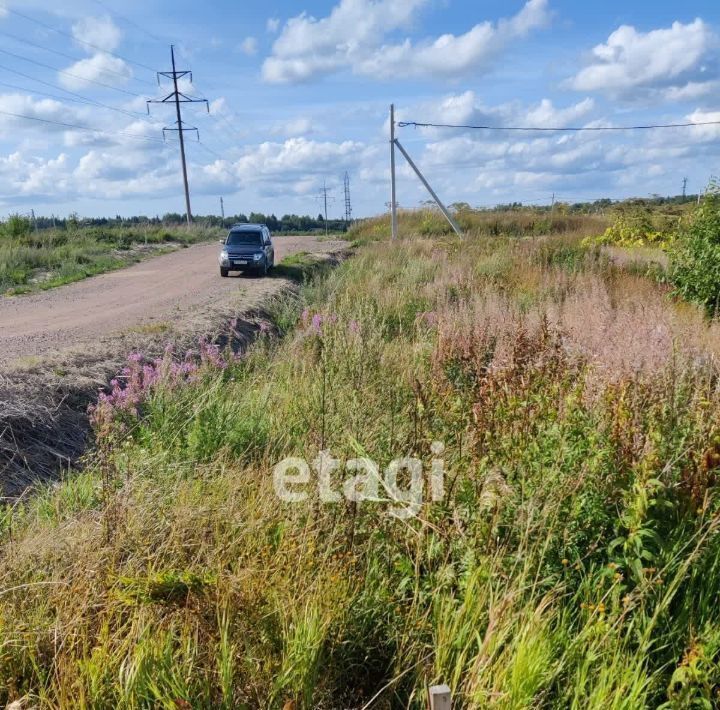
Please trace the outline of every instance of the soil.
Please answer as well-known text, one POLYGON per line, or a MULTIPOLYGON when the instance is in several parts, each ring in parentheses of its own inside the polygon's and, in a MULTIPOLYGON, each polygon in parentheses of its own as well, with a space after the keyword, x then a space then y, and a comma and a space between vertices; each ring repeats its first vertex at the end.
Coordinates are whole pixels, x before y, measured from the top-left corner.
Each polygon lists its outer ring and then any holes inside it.
MULTIPOLYGON (((278 288, 278 280, 244 275, 221 279, 217 260, 219 244, 205 244, 194 246, 148 260, 130 267, 36 294, 12 297, 0 297, 0 365, 7 365, 19 359, 45 355, 52 351, 94 342, 100 337, 130 328, 150 329, 158 323, 175 322, 191 311, 200 311, 229 296, 242 296, 251 305, 278 288)), ((320 241, 314 237, 294 236, 275 238, 276 263, 296 252, 330 253, 343 248, 346 243, 337 241, 320 241)))
MULTIPOLYGON (((77 462, 92 442, 87 410, 97 394, 124 365, 130 352, 138 351, 149 357, 160 356, 169 343, 180 353, 197 348, 200 337, 241 352, 254 340, 263 325, 272 328, 266 308, 274 298, 291 298, 298 285, 279 271, 267 278, 233 274, 228 278, 221 278, 217 261, 219 244, 203 244, 156 257, 124 269, 37 294, 0 298, 0 499, 15 500, 40 483, 52 483, 77 462)), ((275 238, 276 264, 289 255, 305 252, 317 261, 339 262, 348 253, 348 243, 301 236, 275 238)))

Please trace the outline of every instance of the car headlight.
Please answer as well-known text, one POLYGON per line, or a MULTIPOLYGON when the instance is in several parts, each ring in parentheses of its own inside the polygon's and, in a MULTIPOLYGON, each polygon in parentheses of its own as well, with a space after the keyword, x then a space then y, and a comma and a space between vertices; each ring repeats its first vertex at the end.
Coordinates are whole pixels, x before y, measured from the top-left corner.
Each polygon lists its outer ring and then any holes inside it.
POLYGON ((253 255, 253 259, 256 261, 258 261, 262 259, 263 258, 263 254, 261 253, 257 253, 253 255))
POLYGON ((224 249, 220 254, 220 261, 223 262, 227 262, 229 259, 228 252, 224 249))

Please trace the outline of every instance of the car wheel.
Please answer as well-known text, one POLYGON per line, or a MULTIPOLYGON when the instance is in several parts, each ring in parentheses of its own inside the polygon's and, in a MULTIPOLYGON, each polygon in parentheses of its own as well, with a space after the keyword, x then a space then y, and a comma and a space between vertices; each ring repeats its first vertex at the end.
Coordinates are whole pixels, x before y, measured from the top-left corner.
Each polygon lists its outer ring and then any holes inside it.
POLYGON ((229 273, 229 269, 220 267, 220 273, 221 277, 228 277, 229 273))
POLYGON ((268 272, 268 267, 267 260, 263 260, 263 264, 259 271, 260 276, 264 277, 267 276, 268 272))

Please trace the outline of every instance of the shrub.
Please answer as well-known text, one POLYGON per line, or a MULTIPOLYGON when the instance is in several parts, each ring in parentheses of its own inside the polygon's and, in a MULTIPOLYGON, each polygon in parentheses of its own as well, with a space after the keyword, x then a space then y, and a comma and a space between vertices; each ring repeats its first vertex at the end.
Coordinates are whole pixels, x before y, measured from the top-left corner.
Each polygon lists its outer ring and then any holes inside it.
POLYGON ((676 292, 684 298, 699 303, 710 313, 716 314, 720 305, 720 186, 713 184, 708 191, 705 199, 687 224, 681 231, 671 253, 671 276, 676 288, 676 292))
POLYGON ((12 239, 24 239, 30 234, 32 226, 29 219, 18 214, 9 215, 8 221, 3 226, 3 230, 6 235, 12 239))
POLYGON ((599 237, 592 241, 601 244, 625 247, 648 246, 657 246, 664 249, 673 241, 675 232, 677 228, 676 220, 668 216, 653 214, 648 208, 635 208, 620 213, 614 223, 599 237))

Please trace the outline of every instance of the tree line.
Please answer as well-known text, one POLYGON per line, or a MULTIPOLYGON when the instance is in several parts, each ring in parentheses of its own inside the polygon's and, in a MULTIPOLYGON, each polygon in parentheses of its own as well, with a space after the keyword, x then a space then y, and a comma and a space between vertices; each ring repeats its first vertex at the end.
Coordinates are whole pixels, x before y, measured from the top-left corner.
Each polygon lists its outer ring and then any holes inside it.
MULTIPOLYGON (((280 219, 273 214, 268 215, 252 212, 248 215, 241 213, 223 218, 217 215, 195 216, 193 221, 198 225, 229 228, 234 224, 248 222, 266 224, 273 233, 293 233, 319 231, 325 231, 326 223, 322 213, 314 218, 308 215, 285 214, 280 219)), ((150 226, 181 226, 187 223, 183 213, 167 213, 161 216, 150 217, 141 215, 126 217, 118 215, 114 217, 97 217, 81 218, 76 214, 72 214, 66 218, 36 216, 32 226, 37 229, 65 228, 74 228, 82 226, 107 227, 150 226)), ((327 229, 334 232, 346 231, 348 226, 346 221, 338 219, 327 219, 327 229)))

